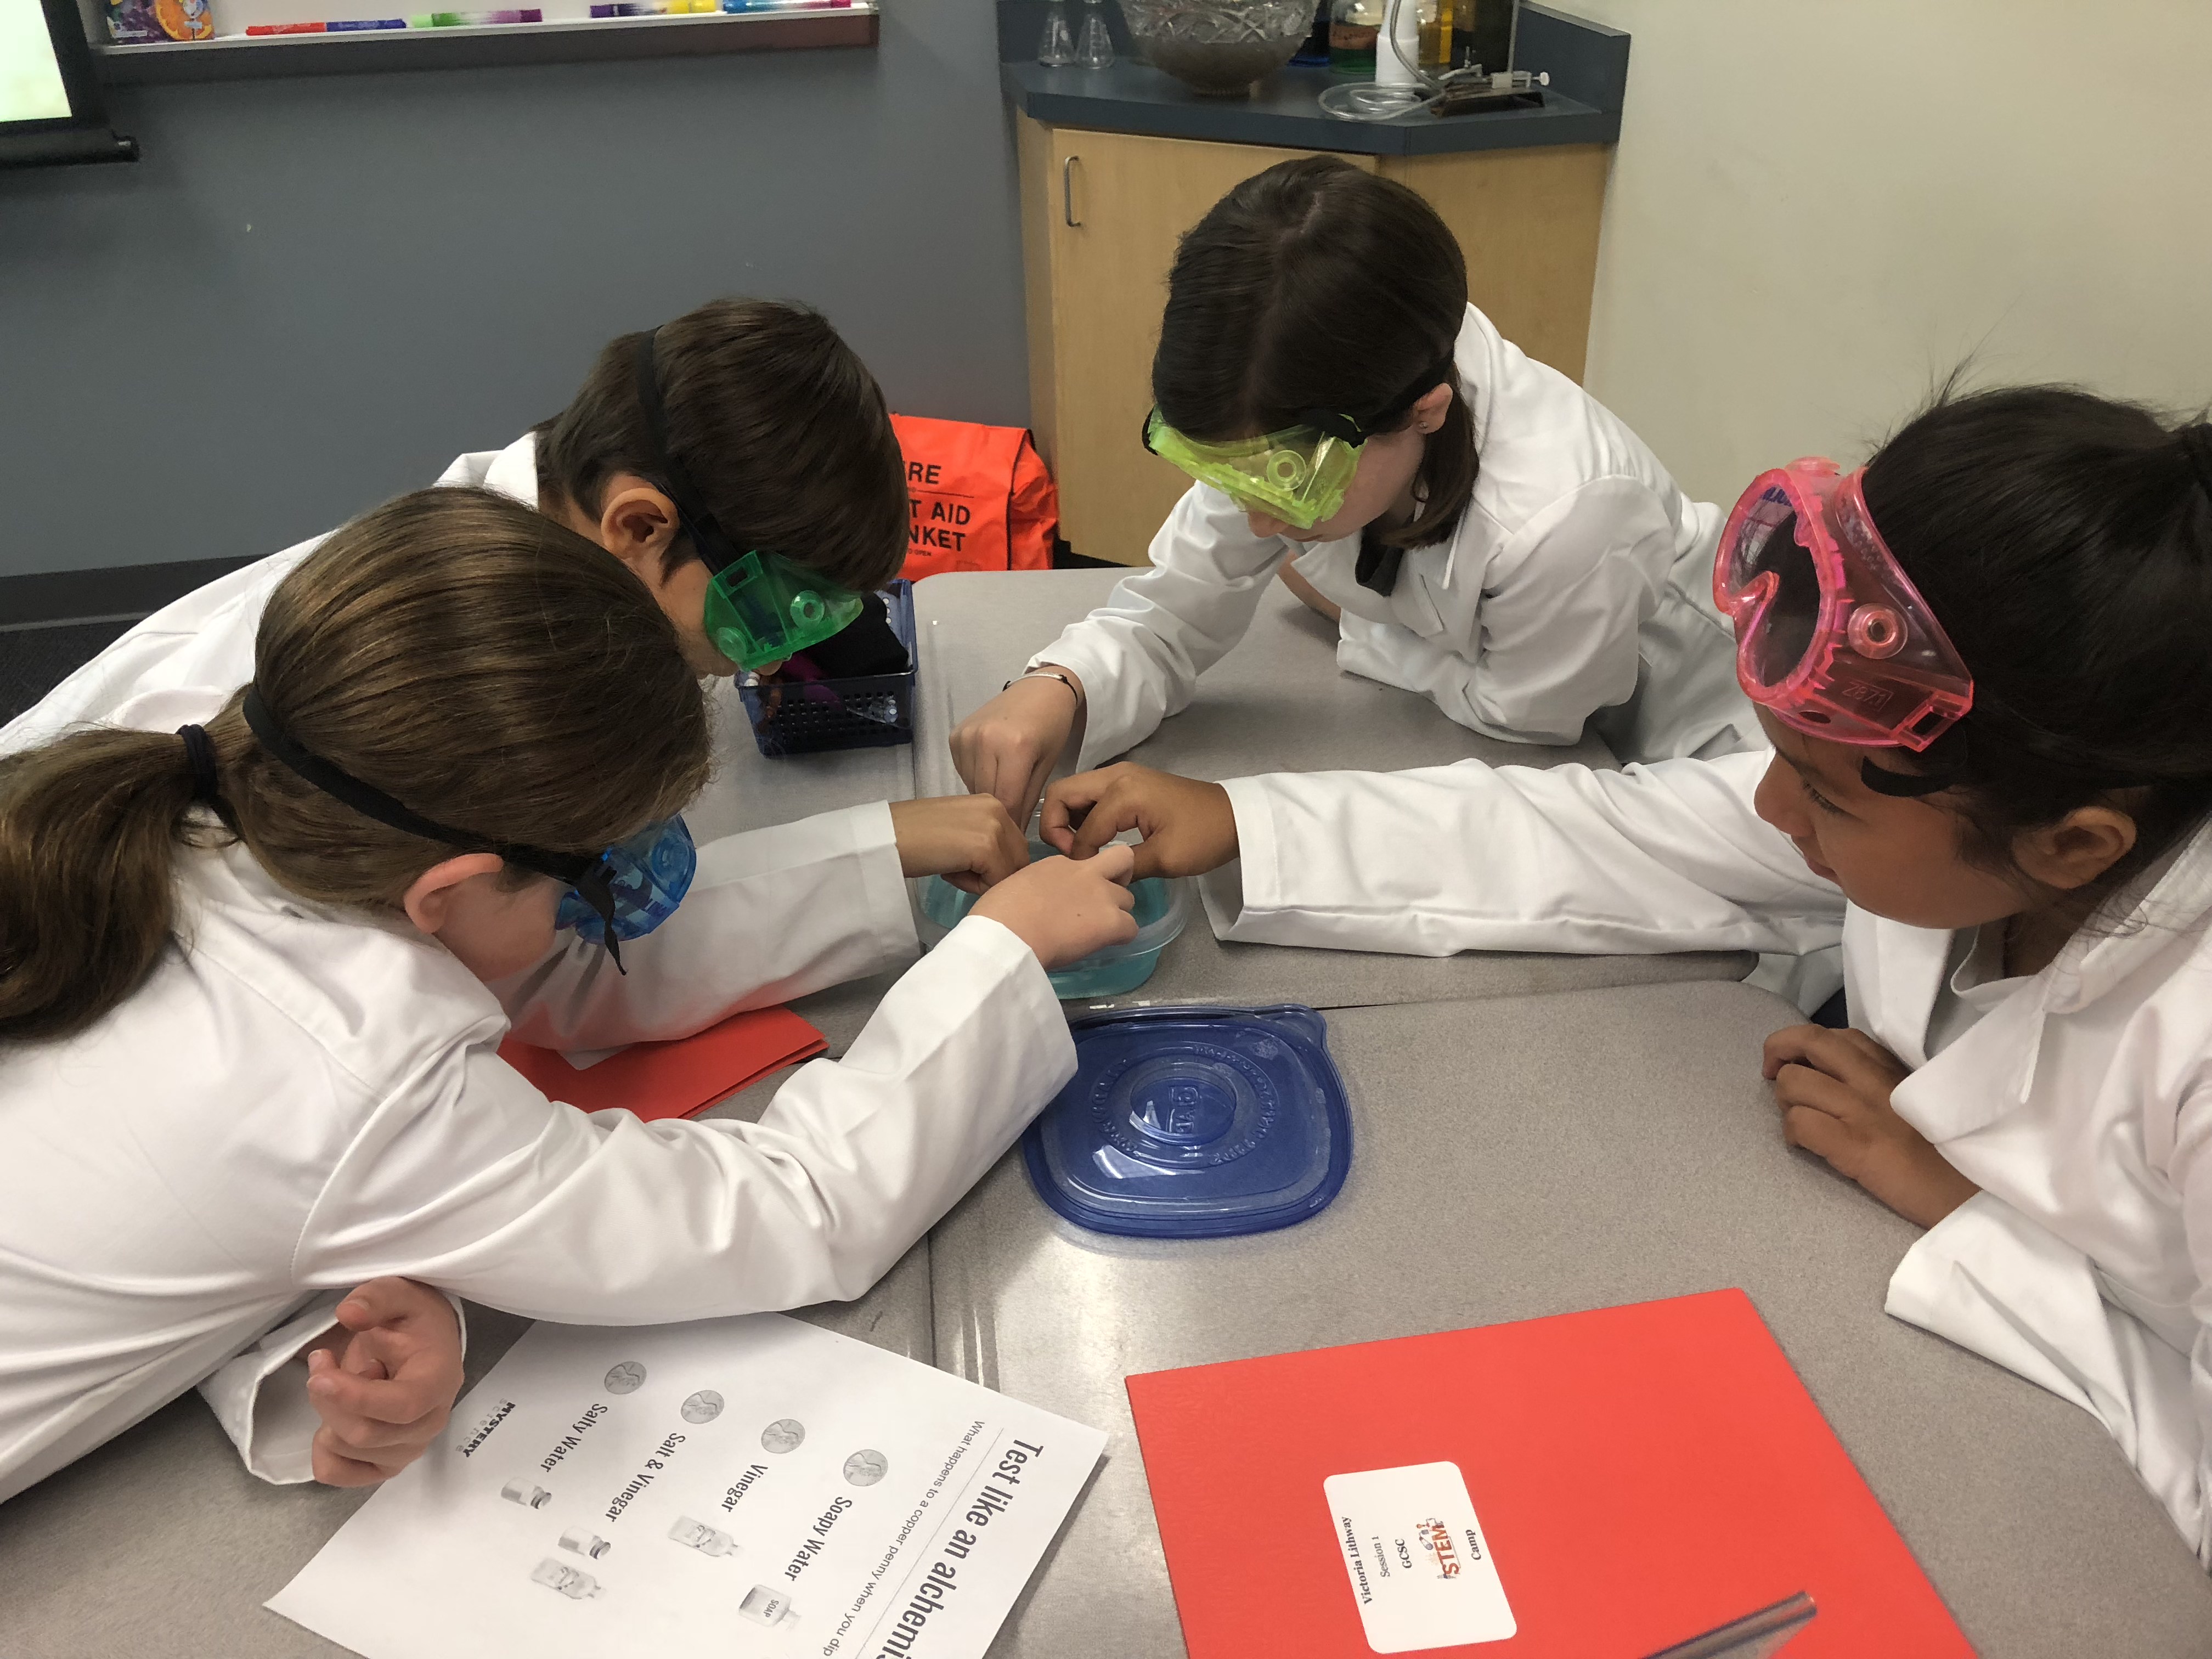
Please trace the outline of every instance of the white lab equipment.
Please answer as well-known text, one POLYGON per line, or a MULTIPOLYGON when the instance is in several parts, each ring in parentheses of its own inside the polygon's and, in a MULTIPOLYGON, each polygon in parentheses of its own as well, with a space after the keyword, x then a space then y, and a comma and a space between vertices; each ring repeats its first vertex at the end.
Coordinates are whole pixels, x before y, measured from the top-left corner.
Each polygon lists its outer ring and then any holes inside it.
POLYGON ((592 1576, 566 1565, 554 1558, 544 1558, 531 1573, 532 1581, 546 1586, 573 1600, 590 1599, 600 1595, 603 1588, 592 1576))
POLYGON ((740 1547, 732 1535, 688 1516, 679 1516, 667 1534, 670 1539, 707 1555, 716 1557, 731 1557, 741 1553, 740 1547))
POLYGON ((763 1586, 757 1586, 747 1594, 738 1609, 741 1614, 759 1623, 771 1627, 795 1621, 798 1616, 794 1607, 782 1592, 763 1586))

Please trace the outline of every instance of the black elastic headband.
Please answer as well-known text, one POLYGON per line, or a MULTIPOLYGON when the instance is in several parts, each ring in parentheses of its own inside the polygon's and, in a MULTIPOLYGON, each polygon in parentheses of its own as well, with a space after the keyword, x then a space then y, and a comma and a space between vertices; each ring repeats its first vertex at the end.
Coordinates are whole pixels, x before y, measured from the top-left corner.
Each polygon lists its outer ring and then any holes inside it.
POLYGON ((711 574, 718 574, 743 556, 709 512, 667 444, 664 407, 655 366, 656 327, 640 336, 635 356, 637 391, 655 463, 678 515, 679 526, 711 574))
POLYGON ((1875 793, 1894 799, 1919 799, 1952 787, 1955 780, 1947 773, 1917 774, 1894 771, 1877 766, 1870 757, 1862 757, 1861 781, 1875 793))
POLYGON ((621 966, 613 930, 614 904, 603 857, 560 853, 531 844, 504 842, 451 826, 416 812, 387 793, 360 780, 297 744, 269 709, 254 685, 248 685, 242 702, 242 716, 264 752, 312 787, 386 827, 466 851, 491 853, 503 860, 574 887, 602 919, 608 952, 621 966))
POLYGON ((1297 411, 1297 421, 1357 447, 1368 438, 1392 428, 1427 392, 1449 380, 1455 368, 1455 358, 1449 352, 1422 370, 1397 396, 1364 420, 1328 409, 1314 408, 1297 411))

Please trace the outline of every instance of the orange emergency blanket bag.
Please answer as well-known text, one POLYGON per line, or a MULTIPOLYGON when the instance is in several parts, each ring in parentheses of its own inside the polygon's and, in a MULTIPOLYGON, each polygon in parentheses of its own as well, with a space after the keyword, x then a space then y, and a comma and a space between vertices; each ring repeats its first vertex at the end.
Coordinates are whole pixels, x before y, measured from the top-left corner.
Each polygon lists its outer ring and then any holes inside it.
POLYGON ((1049 569, 1057 529, 1057 489, 1025 429, 896 415, 890 416, 904 457, 910 504, 908 550, 902 573, 908 580, 951 570, 1049 569))

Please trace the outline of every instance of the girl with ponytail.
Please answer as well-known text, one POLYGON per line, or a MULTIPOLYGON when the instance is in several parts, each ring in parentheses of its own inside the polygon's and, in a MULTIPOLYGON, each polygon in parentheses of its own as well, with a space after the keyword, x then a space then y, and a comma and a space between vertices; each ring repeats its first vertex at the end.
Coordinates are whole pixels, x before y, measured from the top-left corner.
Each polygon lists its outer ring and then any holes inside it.
POLYGON ((1038 654, 1027 673, 955 731, 952 751, 963 777, 1024 822, 1080 715, 1082 767, 1127 750, 1190 700, 1197 678, 1243 636, 1273 574, 1338 623, 1337 667, 1425 696, 1454 720, 1491 737, 1540 744, 1571 744, 1590 726, 1626 761, 1725 753, 1760 742, 1729 671, 1729 633, 1705 583, 1719 510, 1689 500, 1637 435, 1564 375, 1525 356, 1469 301, 1464 255, 1437 213, 1415 191, 1331 156, 1285 161, 1237 185, 1183 237, 1169 277, 1144 442, 1195 480, 1150 545, 1150 566, 1038 654))
MULTIPOLYGON (((1114 870, 1049 860, 1006 881, 893 990, 843 1061, 806 1067, 759 1121, 655 1123, 555 1103, 496 1057, 506 1033, 570 1049, 689 1035, 732 1012, 833 982, 848 961, 775 963, 783 943, 756 933, 761 889, 821 856, 824 820, 693 848, 677 816, 708 775, 709 722, 677 629, 643 584, 584 538, 510 499, 459 487, 404 496, 335 533, 276 586, 260 619, 251 684, 235 691, 157 691, 95 727, 0 759, 0 1500, 198 1384, 265 1479, 373 1481, 405 1464, 436 1434, 459 1382, 458 1328, 439 1291, 569 1322, 647 1323, 857 1297, 983 1171, 1073 1069, 1072 1042, 1044 969, 1133 932, 1114 870)), ((876 845, 848 849, 852 880, 899 883, 887 814, 876 845)))

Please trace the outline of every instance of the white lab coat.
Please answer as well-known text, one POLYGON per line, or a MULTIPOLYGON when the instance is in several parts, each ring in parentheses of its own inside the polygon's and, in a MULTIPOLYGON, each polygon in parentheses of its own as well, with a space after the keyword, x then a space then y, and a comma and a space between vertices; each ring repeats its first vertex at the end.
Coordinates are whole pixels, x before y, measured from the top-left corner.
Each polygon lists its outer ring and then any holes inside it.
POLYGON ((1449 541, 1407 551, 1393 594, 1384 598, 1357 583, 1358 536, 1304 548, 1282 537, 1254 537, 1242 509, 1212 486, 1193 485, 1151 544, 1152 567, 1121 581, 1104 605, 1067 629, 1035 659, 1072 668, 1085 684, 1089 708, 1079 765, 1086 769, 1127 750, 1189 702, 1198 678, 1243 636, 1267 583, 1285 562, 1344 611, 1336 662, 1343 670, 1422 694, 1459 724, 1497 738, 1555 745, 1577 741, 1587 721, 1625 761, 1729 753, 1765 743, 1733 674, 1733 634, 1711 599, 1711 565, 1723 515, 1714 505, 1692 501, 1630 428, 1564 375, 1527 357, 1471 306, 1455 355, 1476 434, 1481 466, 1471 503, 1449 541))
MULTIPOLYGON (((0 730, 0 755, 34 746, 80 723, 116 724, 122 706, 149 692, 199 689, 234 690, 253 676, 255 635, 269 594, 325 539, 319 535, 228 574, 137 623, 34 705, 0 730)), ((435 481, 441 485, 476 485, 538 506, 533 435, 526 434, 504 450, 462 454, 435 481)))
POLYGON ((1917 1069, 1893 1093, 1893 1106, 1984 1191, 1923 1236, 1894 1271, 1887 1309, 2038 1382, 2098 1416, 2201 1558, 2212 1566, 2212 823, 2148 874, 2114 921, 2092 923, 2034 977, 1974 982, 1975 938, 1908 927, 1850 908, 1753 809, 1753 793, 1768 757, 1745 753, 1710 763, 1682 759, 1619 772, 1461 765, 1401 773, 1284 775, 1231 781, 1242 857, 1205 884, 1209 910, 1224 939, 1428 954, 1479 948, 1620 952, 1714 947, 1800 953, 1842 938, 1851 1020, 1917 1069))
POLYGON ((657 931, 625 946, 626 979, 574 937, 536 970, 489 988, 411 926, 307 902, 278 886, 241 847, 179 856, 180 937, 129 1001, 72 1041, 0 1047, 0 1500, 30 1485, 199 1382, 253 1470, 269 1480, 307 1480, 313 1419, 295 1352, 325 1330, 341 1293, 368 1278, 397 1273, 524 1315, 580 1323, 657 1323, 785 1308, 860 1295, 988 1169, 1073 1070, 1073 1046, 1056 997, 1033 954, 1003 927, 971 917, 897 982, 845 1056, 799 1069, 758 1121, 658 1121, 554 1104, 495 1054, 509 1027, 533 1042, 589 1048, 690 1033, 736 1007, 769 1003, 911 957, 915 945, 887 808, 879 805, 706 844, 685 904, 657 931), (805 896, 841 884, 871 890, 901 922, 867 938, 814 924, 805 896))

